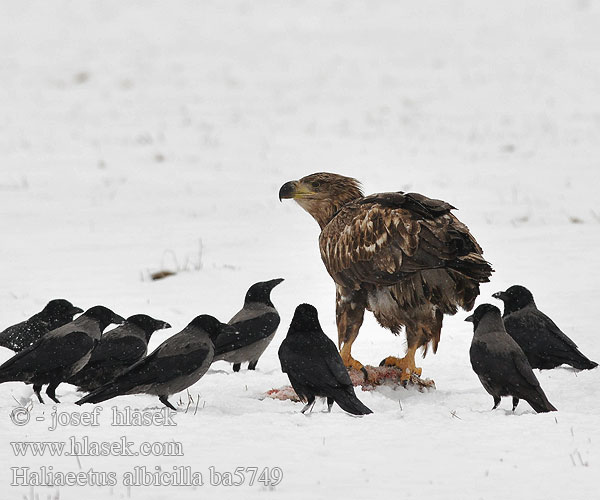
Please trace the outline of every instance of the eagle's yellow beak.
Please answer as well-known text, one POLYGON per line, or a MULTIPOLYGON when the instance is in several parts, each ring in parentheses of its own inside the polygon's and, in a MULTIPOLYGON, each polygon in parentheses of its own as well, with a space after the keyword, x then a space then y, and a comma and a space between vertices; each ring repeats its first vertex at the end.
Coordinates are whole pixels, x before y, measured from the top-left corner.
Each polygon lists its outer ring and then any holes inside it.
POLYGON ((279 200, 286 199, 294 199, 301 198, 307 196, 313 195, 316 193, 299 181, 289 181, 282 186, 279 191, 279 200))

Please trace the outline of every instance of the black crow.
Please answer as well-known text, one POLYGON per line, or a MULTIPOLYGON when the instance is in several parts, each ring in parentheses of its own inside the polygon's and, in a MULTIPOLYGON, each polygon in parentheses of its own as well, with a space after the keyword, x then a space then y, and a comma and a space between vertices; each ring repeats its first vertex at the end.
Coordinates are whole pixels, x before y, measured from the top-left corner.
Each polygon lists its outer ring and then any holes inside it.
POLYGON ((549 369, 565 364, 569 365, 577 369, 592 369, 598 366, 598 363, 591 361, 579 351, 576 344, 566 335, 559 328, 552 320, 537 308, 531 293, 527 288, 519 285, 514 285, 503 291, 495 293, 493 297, 502 300, 504 304, 504 310, 503 319, 506 330, 524 351, 532 368, 549 369))
POLYGON ((49 302, 41 312, 35 314, 27 320, 9 327, 0 333, 0 346, 8 348, 16 352, 20 351, 36 342, 45 334, 72 321, 75 314, 82 313, 83 310, 74 306, 68 300, 62 299, 54 299, 49 302))
POLYGON ((473 323, 474 329, 474 334, 470 350, 470 358, 473 369, 478 376, 484 388, 494 399, 493 410, 499 405, 502 396, 512 396, 514 412, 520 399, 525 399, 537 413, 541 412, 556 411, 555 407, 549 402, 532 370, 523 351, 506 331, 503 324, 499 309, 491 304, 482 304, 475 309, 474 313, 465 320, 473 323))
POLYGON ((303 413, 314 405, 316 396, 326 397, 329 412, 335 401, 344 411, 356 415, 361 415, 373 413, 357 397, 347 370, 334 343, 325 335, 319 323, 317 309, 309 304, 301 304, 296 309, 286 337, 279 348, 279 355, 282 371, 287 374, 292 386, 301 400, 307 403, 302 410, 303 413))
POLYGON ((280 278, 264 282, 259 282, 251 286, 246 294, 243 308, 227 323, 234 328, 224 330, 215 343, 215 352, 214 361, 223 360, 233 363, 233 372, 239 372, 242 362, 249 362, 248 370, 254 370, 260 357, 273 339, 281 318, 270 299, 271 290, 284 280, 280 278))
POLYGON ((86 403, 99 403, 118 396, 123 395, 144 393, 158 396, 160 401, 170 409, 176 410, 168 400, 169 396, 184 390, 198 381, 206 372, 211 365, 214 353, 214 341, 221 332, 222 328, 228 326, 221 323, 214 317, 207 315, 200 315, 193 320, 180 332, 167 339, 150 354, 129 368, 110 382, 102 386, 75 403, 79 405, 86 403))
POLYGON ((98 344, 93 350, 89 362, 65 382, 78 386, 81 391, 90 392, 109 382, 139 360, 146 356, 149 340, 155 331, 172 327, 167 323, 153 318, 144 314, 139 314, 128 317, 124 324, 105 333, 98 344))
POLYGON ((103 331, 109 324, 125 322, 123 318, 104 306, 93 306, 76 319, 69 323, 47 333, 35 343, 19 352, 0 366, 0 383, 11 381, 22 381, 26 383, 32 383, 34 391, 39 401, 43 403, 40 393, 43 384, 49 384, 46 393, 54 402, 59 402, 55 395, 56 387, 82 368, 88 361, 94 348, 100 339, 103 331))

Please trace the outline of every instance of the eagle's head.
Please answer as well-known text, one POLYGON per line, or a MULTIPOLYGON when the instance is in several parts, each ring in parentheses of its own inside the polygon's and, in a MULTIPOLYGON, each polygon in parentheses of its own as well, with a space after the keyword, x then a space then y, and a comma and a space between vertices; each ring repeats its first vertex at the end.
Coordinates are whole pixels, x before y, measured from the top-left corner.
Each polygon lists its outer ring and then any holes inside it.
POLYGON ((293 199, 317 221, 322 229, 326 226, 338 210, 347 203, 363 196, 359 183, 356 179, 332 173, 321 172, 308 175, 298 180, 286 182, 279 190, 279 199, 293 199))

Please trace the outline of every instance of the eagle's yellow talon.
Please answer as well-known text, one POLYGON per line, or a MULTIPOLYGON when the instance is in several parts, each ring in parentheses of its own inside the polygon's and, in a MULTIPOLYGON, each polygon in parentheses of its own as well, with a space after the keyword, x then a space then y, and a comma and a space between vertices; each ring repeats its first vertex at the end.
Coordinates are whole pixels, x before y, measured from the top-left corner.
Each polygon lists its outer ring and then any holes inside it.
POLYGON ((419 377, 420 377, 422 373, 422 368, 416 367, 414 359, 414 350, 409 350, 404 358, 399 358, 391 356, 387 357, 381 362, 380 366, 391 366, 396 367, 402 370, 401 381, 409 381, 413 373, 419 377))
POLYGON ((365 367, 359 362, 351 358, 346 366, 347 368, 351 368, 355 369, 359 371, 363 369, 365 367))
POLYGON ((351 357, 347 358, 349 359, 342 359, 344 363, 344 364, 347 368, 351 368, 355 369, 359 371, 363 369, 364 365, 351 357))
POLYGON ((342 350, 340 353, 343 362, 347 369, 354 369, 363 373, 365 381, 368 380, 368 374, 363 364, 351 357, 351 356, 347 350, 346 351, 342 350))

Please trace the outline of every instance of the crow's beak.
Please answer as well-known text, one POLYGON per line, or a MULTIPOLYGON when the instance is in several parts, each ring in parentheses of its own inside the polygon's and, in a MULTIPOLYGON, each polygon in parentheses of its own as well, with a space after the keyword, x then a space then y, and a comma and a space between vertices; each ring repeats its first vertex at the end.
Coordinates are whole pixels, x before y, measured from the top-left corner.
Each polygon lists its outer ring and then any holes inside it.
POLYGON ((172 327, 169 323, 165 322, 162 322, 161 327, 160 325, 160 329, 167 329, 172 327))
POLYGON ((112 317, 111 320, 112 323, 117 324, 121 324, 125 323, 126 319, 119 315, 115 313, 112 317))
POLYGON ((71 311, 72 316, 73 315, 85 312, 81 308, 74 306, 71 311))
POLYGON ((267 282, 268 285, 270 286, 271 290, 280 283, 285 280, 282 278, 277 278, 279 279, 274 279, 267 282))
POLYGON ((297 186, 297 181, 290 181, 282 185, 279 191, 279 200, 282 201, 282 199, 290 199, 294 198, 297 186))
POLYGON ((473 315, 471 315, 467 317, 464 321, 473 323, 474 319, 473 315))
POLYGON ((492 297, 500 300, 504 300, 505 296, 506 298, 505 292, 500 291, 493 294, 492 293, 492 297))

